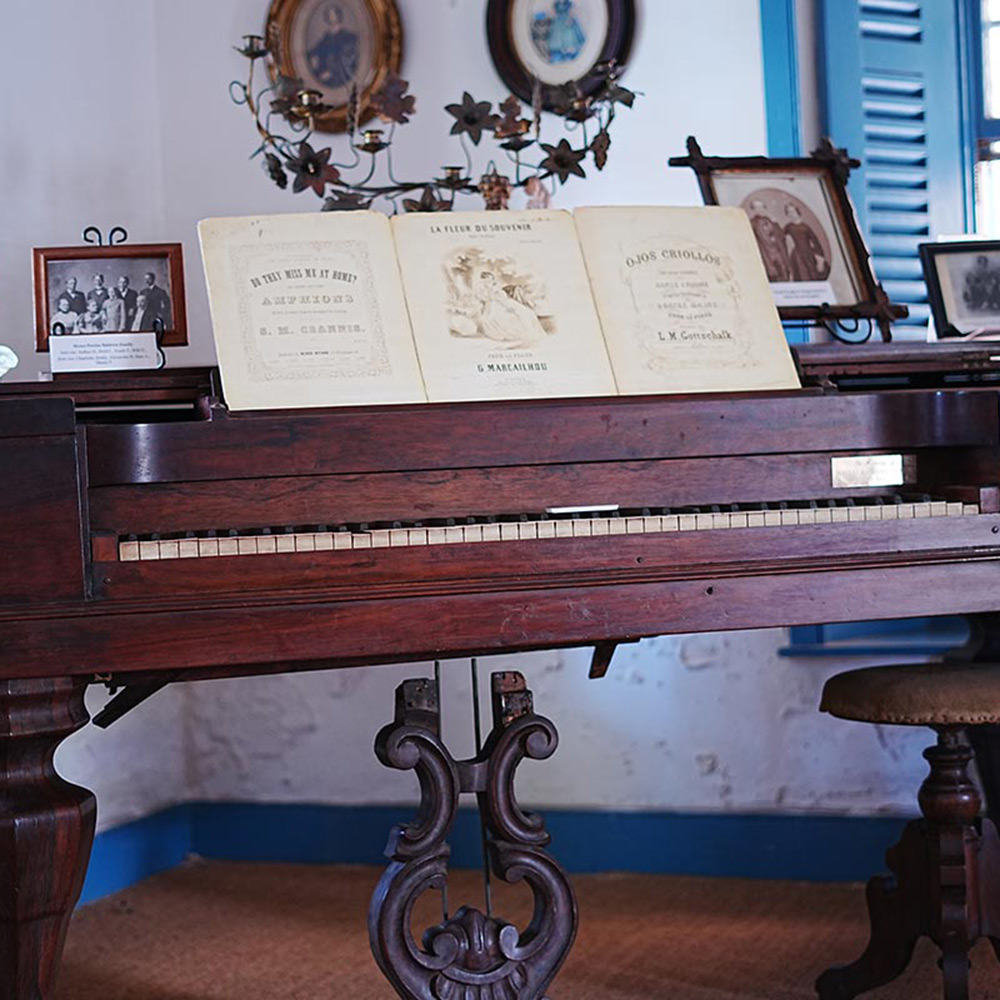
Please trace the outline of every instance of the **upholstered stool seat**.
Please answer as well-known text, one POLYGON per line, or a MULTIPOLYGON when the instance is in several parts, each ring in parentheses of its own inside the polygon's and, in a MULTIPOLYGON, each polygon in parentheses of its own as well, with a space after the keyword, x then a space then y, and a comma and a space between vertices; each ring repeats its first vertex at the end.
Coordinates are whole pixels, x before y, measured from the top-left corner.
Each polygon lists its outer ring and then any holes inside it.
POLYGON ((1000 664, 935 663, 857 669, 836 675, 827 682, 823 692, 820 709, 840 718, 882 724, 937 726, 964 726, 1000 723, 1000 664))
POLYGON ((931 770, 917 795, 923 818, 908 824, 899 843, 885 855, 893 877, 877 876, 868 883, 867 896, 871 928, 869 946, 858 960, 847 966, 828 969, 815 984, 821 1000, 847 1000, 896 978, 907 967, 918 937, 929 936, 941 949, 945 1000, 968 1000, 969 947, 980 937, 988 937, 1000 958, 1000 841, 992 820, 980 817, 981 798, 967 771, 973 755, 963 731, 969 727, 1000 723, 1000 663, 942 662, 851 670, 829 679, 822 694, 821 709, 841 718, 877 724, 924 725, 936 729, 938 744, 923 751, 931 770))

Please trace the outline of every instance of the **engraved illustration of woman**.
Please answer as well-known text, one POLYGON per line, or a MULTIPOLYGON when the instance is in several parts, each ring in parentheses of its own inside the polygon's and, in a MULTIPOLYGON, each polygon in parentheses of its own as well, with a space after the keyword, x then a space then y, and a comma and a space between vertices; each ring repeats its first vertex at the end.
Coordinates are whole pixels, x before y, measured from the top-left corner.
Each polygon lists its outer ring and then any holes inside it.
POLYGON ((785 235, 790 242, 789 257, 792 281, 813 281, 824 280, 830 275, 830 263, 826 258, 825 252, 814 230, 808 223, 803 221, 801 213, 795 204, 790 202, 785 205, 784 212, 789 221, 784 228, 785 235))
POLYGON ((536 314, 527 306, 508 295, 498 281, 496 274, 490 270, 481 270, 474 279, 473 290, 480 305, 478 325, 482 335, 512 348, 531 347, 545 339, 546 334, 536 314))
POLYGON ((573 9, 573 0, 555 0, 554 12, 548 32, 547 47, 549 61, 553 63, 562 62, 570 62, 578 57, 586 41, 586 35, 573 9))

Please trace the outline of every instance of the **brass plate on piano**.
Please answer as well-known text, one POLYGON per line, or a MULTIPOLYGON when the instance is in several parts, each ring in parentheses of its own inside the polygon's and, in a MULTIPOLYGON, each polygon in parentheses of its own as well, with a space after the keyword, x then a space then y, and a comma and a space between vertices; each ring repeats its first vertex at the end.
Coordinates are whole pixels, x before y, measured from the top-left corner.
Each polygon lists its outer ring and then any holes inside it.
POLYGON ((889 454, 887 455, 871 455, 837 456, 831 458, 831 477, 832 487, 836 489, 848 489, 901 486, 911 480, 915 462, 915 456, 905 456, 901 454, 889 454))

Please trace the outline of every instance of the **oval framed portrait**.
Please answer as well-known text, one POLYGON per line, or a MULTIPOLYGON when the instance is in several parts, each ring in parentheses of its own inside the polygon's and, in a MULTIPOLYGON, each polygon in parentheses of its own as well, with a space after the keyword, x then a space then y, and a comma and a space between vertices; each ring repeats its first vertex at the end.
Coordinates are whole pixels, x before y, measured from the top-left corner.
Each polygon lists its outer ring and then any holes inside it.
POLYGON ((301 79, 305 87, 320 92, 324 103, 331 106, 331 110, 314 118, 315 128, 328 132, 344 132, 348 126, 348 106, 352 84, 357 83, 360 95, 360 125, 375 116, 370 104, 371 96, 382 86, 389 75, 399 72, 402 63, 403 43, 401 20, 395 0, 273 0, 268 14, 266 36, 271 55, 268 61, 272 81, 280 76, 301 79))
POLYGON ((585 96, 598 86, 598 81, 589 81, 588 76, 597 64, 613 59, 621 65, 626 63, 630 54, 635 28, 635 0, 489 0, 487 12, 487 30, 492 59, 502 79, 515 95, 525 101, 531 101, 536 79, 543 85, 543 103, 547 104, 545 91, 576 82, 585 96))

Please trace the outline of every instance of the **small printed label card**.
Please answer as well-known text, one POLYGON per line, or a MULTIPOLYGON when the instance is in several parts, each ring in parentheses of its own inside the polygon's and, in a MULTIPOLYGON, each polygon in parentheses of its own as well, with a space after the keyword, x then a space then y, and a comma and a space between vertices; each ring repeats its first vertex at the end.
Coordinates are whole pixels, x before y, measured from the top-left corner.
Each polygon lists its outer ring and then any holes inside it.
POLYGON ((118 333, 52 336, 49 340, 50 363, 52 374, 63 373, 147 369, 157 369, 160 365, 155 332, 137 332, 133 333, 118 333))

